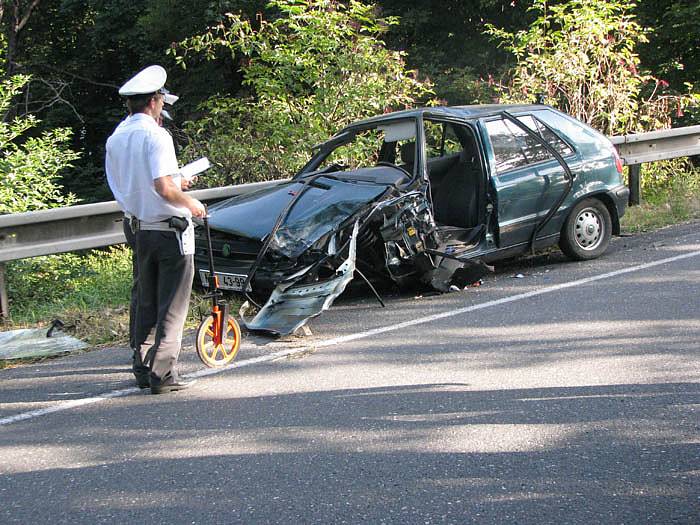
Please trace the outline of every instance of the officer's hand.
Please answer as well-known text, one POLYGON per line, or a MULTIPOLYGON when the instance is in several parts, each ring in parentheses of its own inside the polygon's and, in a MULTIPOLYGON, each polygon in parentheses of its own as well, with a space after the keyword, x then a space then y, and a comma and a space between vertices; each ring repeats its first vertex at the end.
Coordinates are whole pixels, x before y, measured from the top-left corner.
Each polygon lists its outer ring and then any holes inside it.
POLYGON ((205 216, 206 212, 204 205, 199 201, 193 198, 191 204, 189 208, 191 212, 194 217, 201 218, 205 216))
POLYGON ((193 178, 188 181, 183 176, 181 179, 181 189, 184 191, 188 189, 194 184, 197 182, 198 178, 199 177, 195 176, 193 178))

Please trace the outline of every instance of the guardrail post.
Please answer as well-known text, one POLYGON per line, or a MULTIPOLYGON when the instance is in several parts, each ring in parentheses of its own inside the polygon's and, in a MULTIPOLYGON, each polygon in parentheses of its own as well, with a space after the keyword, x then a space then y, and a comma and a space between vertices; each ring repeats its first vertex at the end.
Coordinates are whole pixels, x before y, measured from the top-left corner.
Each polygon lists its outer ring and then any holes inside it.
POLYGON ((4 319, 9 319, 10 316, 9 311, 9 304, 6 286, 5 279, 5 264, 0 262, 0 316, 4 319))
POLYGON ((637 164, 629 166, 629 179, 628 183, 630 191, 628 206, 640 205, 641 201, 641 164, 637 164))

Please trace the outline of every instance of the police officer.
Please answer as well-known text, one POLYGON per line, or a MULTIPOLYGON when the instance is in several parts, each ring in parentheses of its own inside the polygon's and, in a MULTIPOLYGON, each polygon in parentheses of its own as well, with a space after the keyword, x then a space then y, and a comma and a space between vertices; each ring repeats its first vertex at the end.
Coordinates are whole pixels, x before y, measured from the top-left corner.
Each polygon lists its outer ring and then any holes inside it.
POLYGON ((134 244, 136 299, 133 327, 134 374, 140 387, 150 386, 152 393, 157 394, 187 388, 191 383, 178 376, 176 367, 188 308, 194 270, 193 258, 194 240, 191 216, 204 217, 205 210, 202 204, 182 191, 182 183, 172 138, 158 123, 167 97, 175 98, 164 89, 167 74, 161 66, 149 66, 125 83, 118 92, 126 97, 130 114, 115 130, 107 141, 105 166, 108 181, 115 198, 128 218, 134 244))
MULTIPOLYGON (((137 382, 141 388, 149 388, 149 370, 141 362, 135 343, 135 323, 138 297, 137 293, 138 277, 138 268, 137 264, 135 232, 132 231, 131 215, 125 213, 123 224, 123 231, 128 245, 132 251, 132 284, 130 292, 129 325, 129 343, 134 355, 132 359, 134 372, 137 377, 137 382)), ((164 99, 165 105, 172 105, 180 98, 172 93, 166 93, 164 99)), ((189 180, 182 178, 181 183, 182 190, 188 189, 191 184, 198 180, 196 176, 189 180)), ((164 119, 173 120, 164 108, 161 112, 161 118, 157 121, 162 127, 164 119)), ((130 113, 120 124, 120 126, 124 125, 129 121, 130 113)))

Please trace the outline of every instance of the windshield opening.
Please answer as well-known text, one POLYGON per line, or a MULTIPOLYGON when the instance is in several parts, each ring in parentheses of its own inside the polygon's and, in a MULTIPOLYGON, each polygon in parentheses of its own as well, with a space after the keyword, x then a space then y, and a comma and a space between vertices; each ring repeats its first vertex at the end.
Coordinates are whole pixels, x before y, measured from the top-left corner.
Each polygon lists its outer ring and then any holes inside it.
POLYGON ((342 136, 335 137, 320 147, 320 151, 303 172, 316 171, 336 172, 391 165, 400 168, 412 176, 415 171, 416 147, 416 123, 414 119, 385 123, 380 123, 375 126, 353 131, 342 136))

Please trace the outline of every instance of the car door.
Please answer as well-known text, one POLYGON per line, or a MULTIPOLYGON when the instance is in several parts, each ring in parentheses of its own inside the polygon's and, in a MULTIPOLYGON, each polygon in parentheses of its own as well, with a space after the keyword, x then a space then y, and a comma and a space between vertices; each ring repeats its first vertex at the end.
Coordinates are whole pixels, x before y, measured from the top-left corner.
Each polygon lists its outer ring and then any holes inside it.
POLYGON ((476 131, 473 126, 466 123, 433 118, 424 120, 426 170, 431 190, 434 217, 439 226, 443 226, 453 232, 450 236, 465 239, 470 243, 475 243, 480 238, 484 228, 486 203, 485 186, 486 182, 482 156, 476 131), (456 229, 464 230, 465 234, 457 234, 456 229))
POLYGON ((568 178, 564 168, 541 142, 546 139, 565 159, 574 155, 574 149, 531 115, 519 115, 517 119, 537 134, 539 138, 533 137, 515 123, 503 116, 484 120, 482 124, 487 136, 490 149, 488 154, 492 169, 493 185, 497 195, 497 216, 501 248, 529 242, 533 231, 567 189, 568 178))

